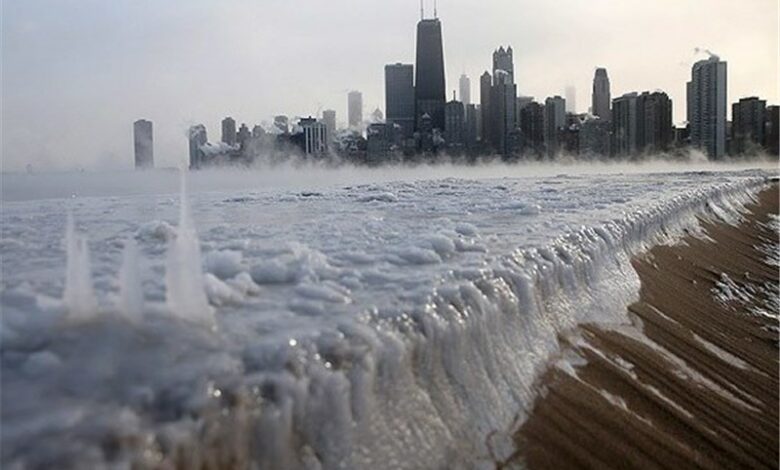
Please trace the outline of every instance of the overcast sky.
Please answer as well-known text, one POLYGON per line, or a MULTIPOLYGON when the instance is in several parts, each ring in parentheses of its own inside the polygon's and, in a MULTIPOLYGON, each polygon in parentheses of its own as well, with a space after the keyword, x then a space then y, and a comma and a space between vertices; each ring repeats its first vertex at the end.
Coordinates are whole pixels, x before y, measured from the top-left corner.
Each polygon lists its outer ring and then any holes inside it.
MULTIPOLYGON (((37 169, 99 168, 130 168, 133 160, 132 122, 140 117, 154 121, 156 166, 176 166, 187 158, 186 128, 193 123, 205 123, 211 140, 219 140, 221 118, 228 115, 251 126, 269 120, 274 114, 315 115, 320 109, 336 109, 339 123, 346 120, 346 92, 352 88, 364 92, 365 115, 384 104, 383 65, 414 60, 415 25, 420 16, 417 0, 155 0, 2 0, 2 170, 21 170, 29 162, 37 169)), ((664 90, 674 99, 675 122, 684 120, 685 85, 698 47, 711 49, 728 62, 729 103, 753 94, 778 103, 778 2, 774 0, 439 0, 439 16, 442 21, 448 89, 453 90, 462 71, 472 78, 472 97, 478 97, 478 76, 490 66, 492 51, 500 45, 513 45, 518 92, 539 99, 562 93, 568 83, 577 87, 577 111, 587 111, 594 67, 607 66, 614 96, 631 91, 664 90)))

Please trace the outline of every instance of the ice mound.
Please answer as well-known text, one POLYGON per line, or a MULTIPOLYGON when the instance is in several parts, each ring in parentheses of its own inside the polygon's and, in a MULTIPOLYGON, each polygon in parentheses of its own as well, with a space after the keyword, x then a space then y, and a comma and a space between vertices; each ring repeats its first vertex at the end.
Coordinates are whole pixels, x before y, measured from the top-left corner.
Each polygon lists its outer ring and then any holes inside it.
POLYGON ((135 236, 139 241, 150 242, 166 243, 175 238, 176 236, 176 229, 167 222, 159 220, 157 221, 147 222, 137 229, 135 236))
POLYGON ((224 250, 220 251, 215 251, 208 253, 205 257, 205 270, 218 278, 224 280, 234 277, 243 271, 242 260, 242 252, 231 250, 224 250))

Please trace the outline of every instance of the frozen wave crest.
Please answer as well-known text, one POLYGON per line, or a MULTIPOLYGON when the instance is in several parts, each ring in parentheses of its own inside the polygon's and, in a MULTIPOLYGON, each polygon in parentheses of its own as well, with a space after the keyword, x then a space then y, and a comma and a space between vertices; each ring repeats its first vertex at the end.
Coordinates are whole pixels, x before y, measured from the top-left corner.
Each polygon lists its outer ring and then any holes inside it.
MULTIPOLYGON (((254 466, 264 468, 472 468, 507 450, 501 434, 523 419, 535 396, 536 374, 557 354, 557 335, 582 321, 625 321, 625 307, 637 298, 639 284, 629 258, 646 247, 698 231, 698 217, 734 221, 767 181, 762 175, 689 174, 680 176, 611 177, 561 177, 532 180, 441 180, 346 187, 311 196, 293 193, 202 195, 196 207, 208 275, 203 279, 198 241, 184 252, 199 258, 186 272, 174 270, 159 239, 138 236, 145 220, 127 225, 125 216, 98 243, 110 248, 129 233, 136 233, 147 269, 145 320, 131 327, 111 316, 62 331, 48 325, 43 298, 31 294, 24 277, 3 292, 3 397, 22 397, 4 407, 3 463, 89 467, 136 464, 141 467, 254 466), (217 331, 189 321, 185 292, 206 292, 219 311, 217 331), (25 451, 24 442, 44 442, 35 454, 25 451), (202 280, 181 282, 177 276, 194 273, 202 280), (35 327, 25 322, 35 310, 35 327), (165 271, 165 284, 152 282, 165 271), (370 197, 391 192, 395 198, 370 197)), ((153 205, 154 216, 175 220, 175 201, 163 197, 153 205)), ((191 226, 184 196, 178 232, 167 253, 174 256, 183 228, 191 226)), ((117 270, 104 258, 95 268, 98 287, 117 270)), ((121 214, 121 202, 108 201, 104 204, 121 214)), ((102 218, 103 205, 92 210, 102 218)))

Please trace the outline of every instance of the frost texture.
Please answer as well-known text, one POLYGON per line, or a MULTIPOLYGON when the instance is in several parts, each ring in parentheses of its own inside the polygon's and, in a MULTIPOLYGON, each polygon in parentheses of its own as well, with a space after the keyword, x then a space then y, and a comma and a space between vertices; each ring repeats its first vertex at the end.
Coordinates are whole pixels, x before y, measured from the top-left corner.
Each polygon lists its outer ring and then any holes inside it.
MULTIPOLYGON (((737 222, 741 208, 767 183, 763 172, 563 176, 488 179, 441 178, 322 188, 311 198, 311 188, 194 192, 177 203, 168 190, 136 197, 103 196, 4 203, 0 228, 2 335, 2 467, 199 467, 218 458, 249 468, 471 468, 492 461, 486 439, 493 431, 506 432, 534 399, 536 373, 556 353, 558 335, 582 321, 620 321, 638 293, 638 280, 629 262, 631 254, 687 233, 699 234, 697 217, 737 222), (90 241, 92 263, 73 226, 56 215, 72 210, 90 241), (67 227, 67 256, 59 247, 67 227), (79 322, 63 322, 76 312, 79 322)), ((89 190, 89 177, 79 176, 85 192, 89 190)), ((164 178, 152 172, 142 177, 164 178)))

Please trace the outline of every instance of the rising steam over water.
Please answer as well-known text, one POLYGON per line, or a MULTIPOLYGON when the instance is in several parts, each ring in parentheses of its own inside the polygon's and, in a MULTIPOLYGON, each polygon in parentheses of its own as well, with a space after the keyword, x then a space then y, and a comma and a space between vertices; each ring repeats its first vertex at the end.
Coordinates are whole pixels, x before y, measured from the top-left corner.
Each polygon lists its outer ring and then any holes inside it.
POLYGON ((151 467, 167 460, 187 466, 253 462, 264 468, 409 468, 468 467, 491 461, 505 434, 523 419, 534 398, 533 380, 557 349, 557 335, 583 321, 624 321, 625 307, 637 298, 639 284, 628 259, 643 248, 698 230, 697 216, 732 221, 768 180, 762 171, 575 174, 558 169, 533 176, 482 174, 477 179, 436 174, 421 178, 383 177, 366 184, 344 173, 324 184, 287 188, 225 186, 220 190, 118 196, 89 190, 103 182, 89 175, 79 175, 83 197, 5 202, 2 215, 2 453, 3 463, 95 467, 128 461, 151 467))

